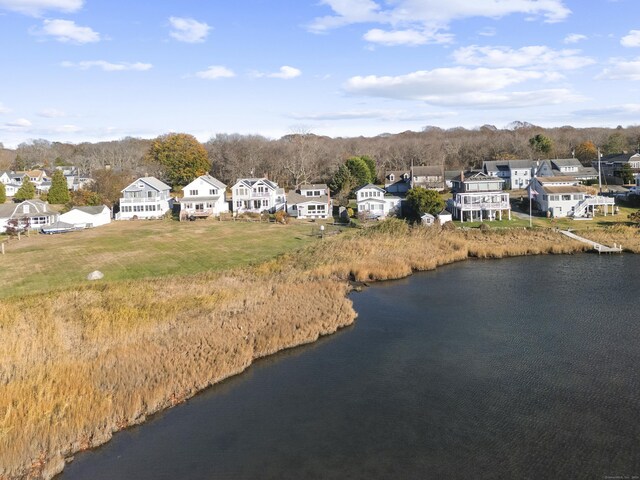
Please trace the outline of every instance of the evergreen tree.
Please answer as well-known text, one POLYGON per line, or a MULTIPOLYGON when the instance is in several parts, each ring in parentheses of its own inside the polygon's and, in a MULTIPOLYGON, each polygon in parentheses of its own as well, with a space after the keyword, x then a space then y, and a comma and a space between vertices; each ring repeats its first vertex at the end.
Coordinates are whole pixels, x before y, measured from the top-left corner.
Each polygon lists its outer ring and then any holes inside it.
POLYGON ((371 182, 374 181, 374 177, 371 173, 370 169, 366 162, 360 157, 351 157, 344 163, 350 172, 355 181, 355 186, 359 187, 371 182))
POLYGON ((4 184, 0 182, 0 204, 2 204, 6 202, 6 189, 4 184))
POLYGON ((422 187, 414 187, 407 192, 406 201, 409 208, 414 219, 421 217, 424 213, 429 213, 433 215, 437 215, 444 208, 445 204, 444 200, 438 192, 434 190, 428 190, 422 187))
POLYGON ((334 198, 337 199, 339 204, 346 206, 348 203, 348 199, 355 185, 355 180, 350 171, 345 164, 339 166, 339 169, 335 174, 329 186, 334 195, 334 198))
POLYGON ((368 168, 370 172, 370 182, 375 183, 377 179, 377 171, 376 164, 374 160, 368 156, 361 156, 360 158, 364 161, 368 168))
POLYGON ((52 184, 49 190, 48 195, 48 202, 51 204, 65 204, 69 202, 70 198, 67 182, 66 178, 61 170, 56 170, 53 176, 52 180, 52 184))
POLYGON ((27 176, 25 177, 21 186, 16 193, 14 197, 15 199, 20 201, 29 200, 35 198, 36 193, 36 189, 34 185, 27 176))

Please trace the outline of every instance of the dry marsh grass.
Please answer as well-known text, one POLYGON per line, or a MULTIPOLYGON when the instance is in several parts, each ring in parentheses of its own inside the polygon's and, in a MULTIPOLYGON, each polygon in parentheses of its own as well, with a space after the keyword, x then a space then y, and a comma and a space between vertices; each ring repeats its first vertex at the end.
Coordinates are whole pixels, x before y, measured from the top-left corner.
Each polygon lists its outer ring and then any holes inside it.
POLYGON ((585 246, 550 231, 447 231, 439 229, 410 229, 390 221, 366 231, 323 239, 300 251, 283 255, 254 267, 149 280, 124 281, 70 288, 46 294, 0 299, 0 478, 48 478, 63 468, 65 457, 108 440, 114 431, 144 420, 149 414, 183 401, 202 389, 247 368, 253 360, 286 348, 310 342, 353 322, 356 315, 347 296, 350 280, 367 281, 397 278, 470 257, 493 258, 544 253, 570 253, 582 251, 585 246))

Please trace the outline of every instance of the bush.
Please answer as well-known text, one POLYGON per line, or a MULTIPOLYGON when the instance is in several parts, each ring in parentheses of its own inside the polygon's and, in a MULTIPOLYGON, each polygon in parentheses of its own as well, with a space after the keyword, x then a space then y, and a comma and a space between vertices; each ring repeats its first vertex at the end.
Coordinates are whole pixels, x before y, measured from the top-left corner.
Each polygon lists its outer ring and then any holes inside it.
POLYGON ((410 228, 408 224, 403 220, 395 218, 388 218, 381 221, 374 226, 369 229, 369 231, 380 233, 398 235, 405 235, 409 233, 410 228))
POLYGON ((290 218, 284 210, 280 210, 276 212, 274 216, 276 223, 284 224, 288 224, 290 220, 290 218))

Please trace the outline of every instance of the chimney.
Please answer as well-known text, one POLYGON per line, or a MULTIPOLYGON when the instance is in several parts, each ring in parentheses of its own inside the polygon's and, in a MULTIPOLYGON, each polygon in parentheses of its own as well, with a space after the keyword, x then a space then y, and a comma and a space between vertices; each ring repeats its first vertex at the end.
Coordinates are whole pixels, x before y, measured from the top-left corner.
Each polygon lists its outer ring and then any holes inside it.
POLYGON ((460 178, 463 183, 465 179, 464 176, 464 172, 465 171, 461 170, 460 178))

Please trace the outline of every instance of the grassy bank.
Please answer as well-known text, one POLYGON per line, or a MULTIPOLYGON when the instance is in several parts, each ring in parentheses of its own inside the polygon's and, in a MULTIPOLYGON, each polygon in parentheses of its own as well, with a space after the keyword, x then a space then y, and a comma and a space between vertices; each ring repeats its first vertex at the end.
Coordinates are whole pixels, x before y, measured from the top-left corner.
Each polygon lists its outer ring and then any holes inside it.
MULTIPOLYGON (((63 467, 63 457, 108 440, 114 431, 144 420, 145 416, 181 401, 209 385, 245 369, 256 358, 318 338, 352 322, 356 316, 347 297, 350 280, 380 280, 403 277, 415 270, 425 270, 470 257, 488 258, 547 253, 574 253, 586 247, 551 231, 497 230, 444 231, 436 228, 411 230, 402 222, 385 222, 367 231, 316 240, 301 249, 252 265, 155 279, 114 281, 89 285, 62 287, 58 291, 0 299, 0 444, 0 478, 49 477, 63 467)), ((295 239, 297 228, 307 232, 308 225, 289 230, 295 239)), ((268 234, 261 234, 262 242, 268 241, 268 234)))

